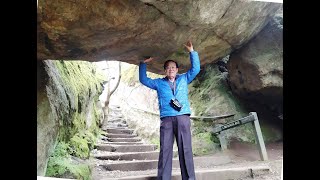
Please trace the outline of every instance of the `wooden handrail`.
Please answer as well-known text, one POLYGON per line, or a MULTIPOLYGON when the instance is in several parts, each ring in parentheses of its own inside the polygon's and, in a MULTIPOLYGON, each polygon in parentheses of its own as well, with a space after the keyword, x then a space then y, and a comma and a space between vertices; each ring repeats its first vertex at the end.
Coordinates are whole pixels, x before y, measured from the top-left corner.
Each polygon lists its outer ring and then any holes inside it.
MULTIPOLYGON (((214 120, 226 118, 234 116, 236 114, 227 114, 227 115, 211 116, 190 116, 191 119, 210 119, 214 120)), ((145 112, 151 114, 158 116, 160 116, 160 114, 155 112, 150 111, 141 109, 135 107, 131 107, 131 108, 145 112)))
POLYGON ((212 119, 213 120, 222 119, 234 116, 236 114, 229 114, 225 115, 213 116, 190 116, 190 118, 195 119, 212 119))

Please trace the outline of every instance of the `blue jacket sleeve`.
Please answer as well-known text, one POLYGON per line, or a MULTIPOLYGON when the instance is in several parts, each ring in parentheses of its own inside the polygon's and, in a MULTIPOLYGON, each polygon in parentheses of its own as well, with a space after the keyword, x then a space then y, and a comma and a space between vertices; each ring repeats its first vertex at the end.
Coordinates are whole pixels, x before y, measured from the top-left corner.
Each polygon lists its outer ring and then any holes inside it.
POLYGON ((187 76, 187 78, 188 84, 192 82, 192 81, 200 71, 200 62, 198 53, 195 51, 193 51, 189 53, 190 55, 191 67, 186 74, 187 76))
POLYGON ((152 89, 156 90, 157 87, 156 80, 152 79, 147 77, 146 70, 146 63, 140 62, 139 67, 139 81, 144 85, 152 89))

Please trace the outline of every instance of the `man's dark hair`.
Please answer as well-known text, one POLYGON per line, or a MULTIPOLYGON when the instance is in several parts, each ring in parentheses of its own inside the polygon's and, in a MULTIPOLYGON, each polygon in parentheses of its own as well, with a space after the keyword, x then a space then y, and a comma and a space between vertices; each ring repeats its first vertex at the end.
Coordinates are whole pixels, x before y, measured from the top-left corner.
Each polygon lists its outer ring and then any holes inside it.
POLYGON ((166 60, 163 67, 164 67, 165 70, 166 68, 167 67, 169 62, 174 62, 176 64, 176 68, 179 68, 178 63, 176 61, 172 60, 166 60))

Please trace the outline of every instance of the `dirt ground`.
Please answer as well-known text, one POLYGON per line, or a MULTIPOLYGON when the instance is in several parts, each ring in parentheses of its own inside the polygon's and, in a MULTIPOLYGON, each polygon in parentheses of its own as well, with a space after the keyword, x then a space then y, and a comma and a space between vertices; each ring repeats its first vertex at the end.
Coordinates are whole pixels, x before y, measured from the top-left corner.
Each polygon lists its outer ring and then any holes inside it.
MULTIPOLYGON (((257 147, 257 146, 246 143, 234 141, 230 143, 229 149, 224 152, 230 157, 232 163, 230 163, 213 167, 206 167, 209 168, 216 168, 241 167, 259 165, 268 165, 270 168, 270 173, 263 175, 256 175, 253 179, 258 180, 281 180, 281 172, 283 161, 283 146, 282 142, 266 144, 266 146, 268 157, 268 161, 261 161, 257 147)), ((99 179, 102 177, 111 177, 115 178, 119 177, 128 176, 139 175, 156 174, 157 172, 156 170, 136 171, 104 171, 98 167, 95 167, 93 173, 93 179, 99 179)), ((245 179, 237 179, 240 180, 252 180, 250 177, 245 179)), ((99 161, 95 160, 95 163, 99 163, 99 161)), ((173 172, 178 170, 173 169, 173 172)))
MULTIPOLYGON (((226 152, 229 156, 234 164, 237 165, 248 165, 253 164, 259 162, 260 164, 263 163, 269 166, 270 168, 270 173, 266 175, 254 177, 254 179, 259 180, 281 180, 282 176, 283 156, 283 144, 282 142, 270 143, 266 144, 266 148, 268 157, 268 161, 262 162, 260 159, 259 151, 257 146, 246 143, 234 141, 230 143, 230 147, 229 148, 226 152)), ((243 180, 247 180, 247 179, 241 179, 243 180)), ((248 180, 251 179, 249 177, 248 180)))

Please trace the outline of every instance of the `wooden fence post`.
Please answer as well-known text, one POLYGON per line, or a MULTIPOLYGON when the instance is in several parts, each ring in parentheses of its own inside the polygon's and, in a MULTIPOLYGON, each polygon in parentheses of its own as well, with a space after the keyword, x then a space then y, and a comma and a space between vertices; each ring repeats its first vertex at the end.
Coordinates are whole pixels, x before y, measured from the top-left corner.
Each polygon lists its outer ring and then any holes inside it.
MULTIPOLYGON (((222 152, 223 151, 227 149, 227 142, 225 136, 225 131, 221 131, 218 135, 218 136, 220 143, 222 152)), ((219 124, 218 123, 217 127, 221 127, 223 125, 219 124)))
POLYGON ((268 160, 266 149, 263 138, 260 126, 258 119, 257 114, 256 112, 250 112, 249 114, 254 116, 254 120, 255 121, 251 122, 254 128, 254 130, 259 151, 260 156, 261 160, 265 161, 268 160))

